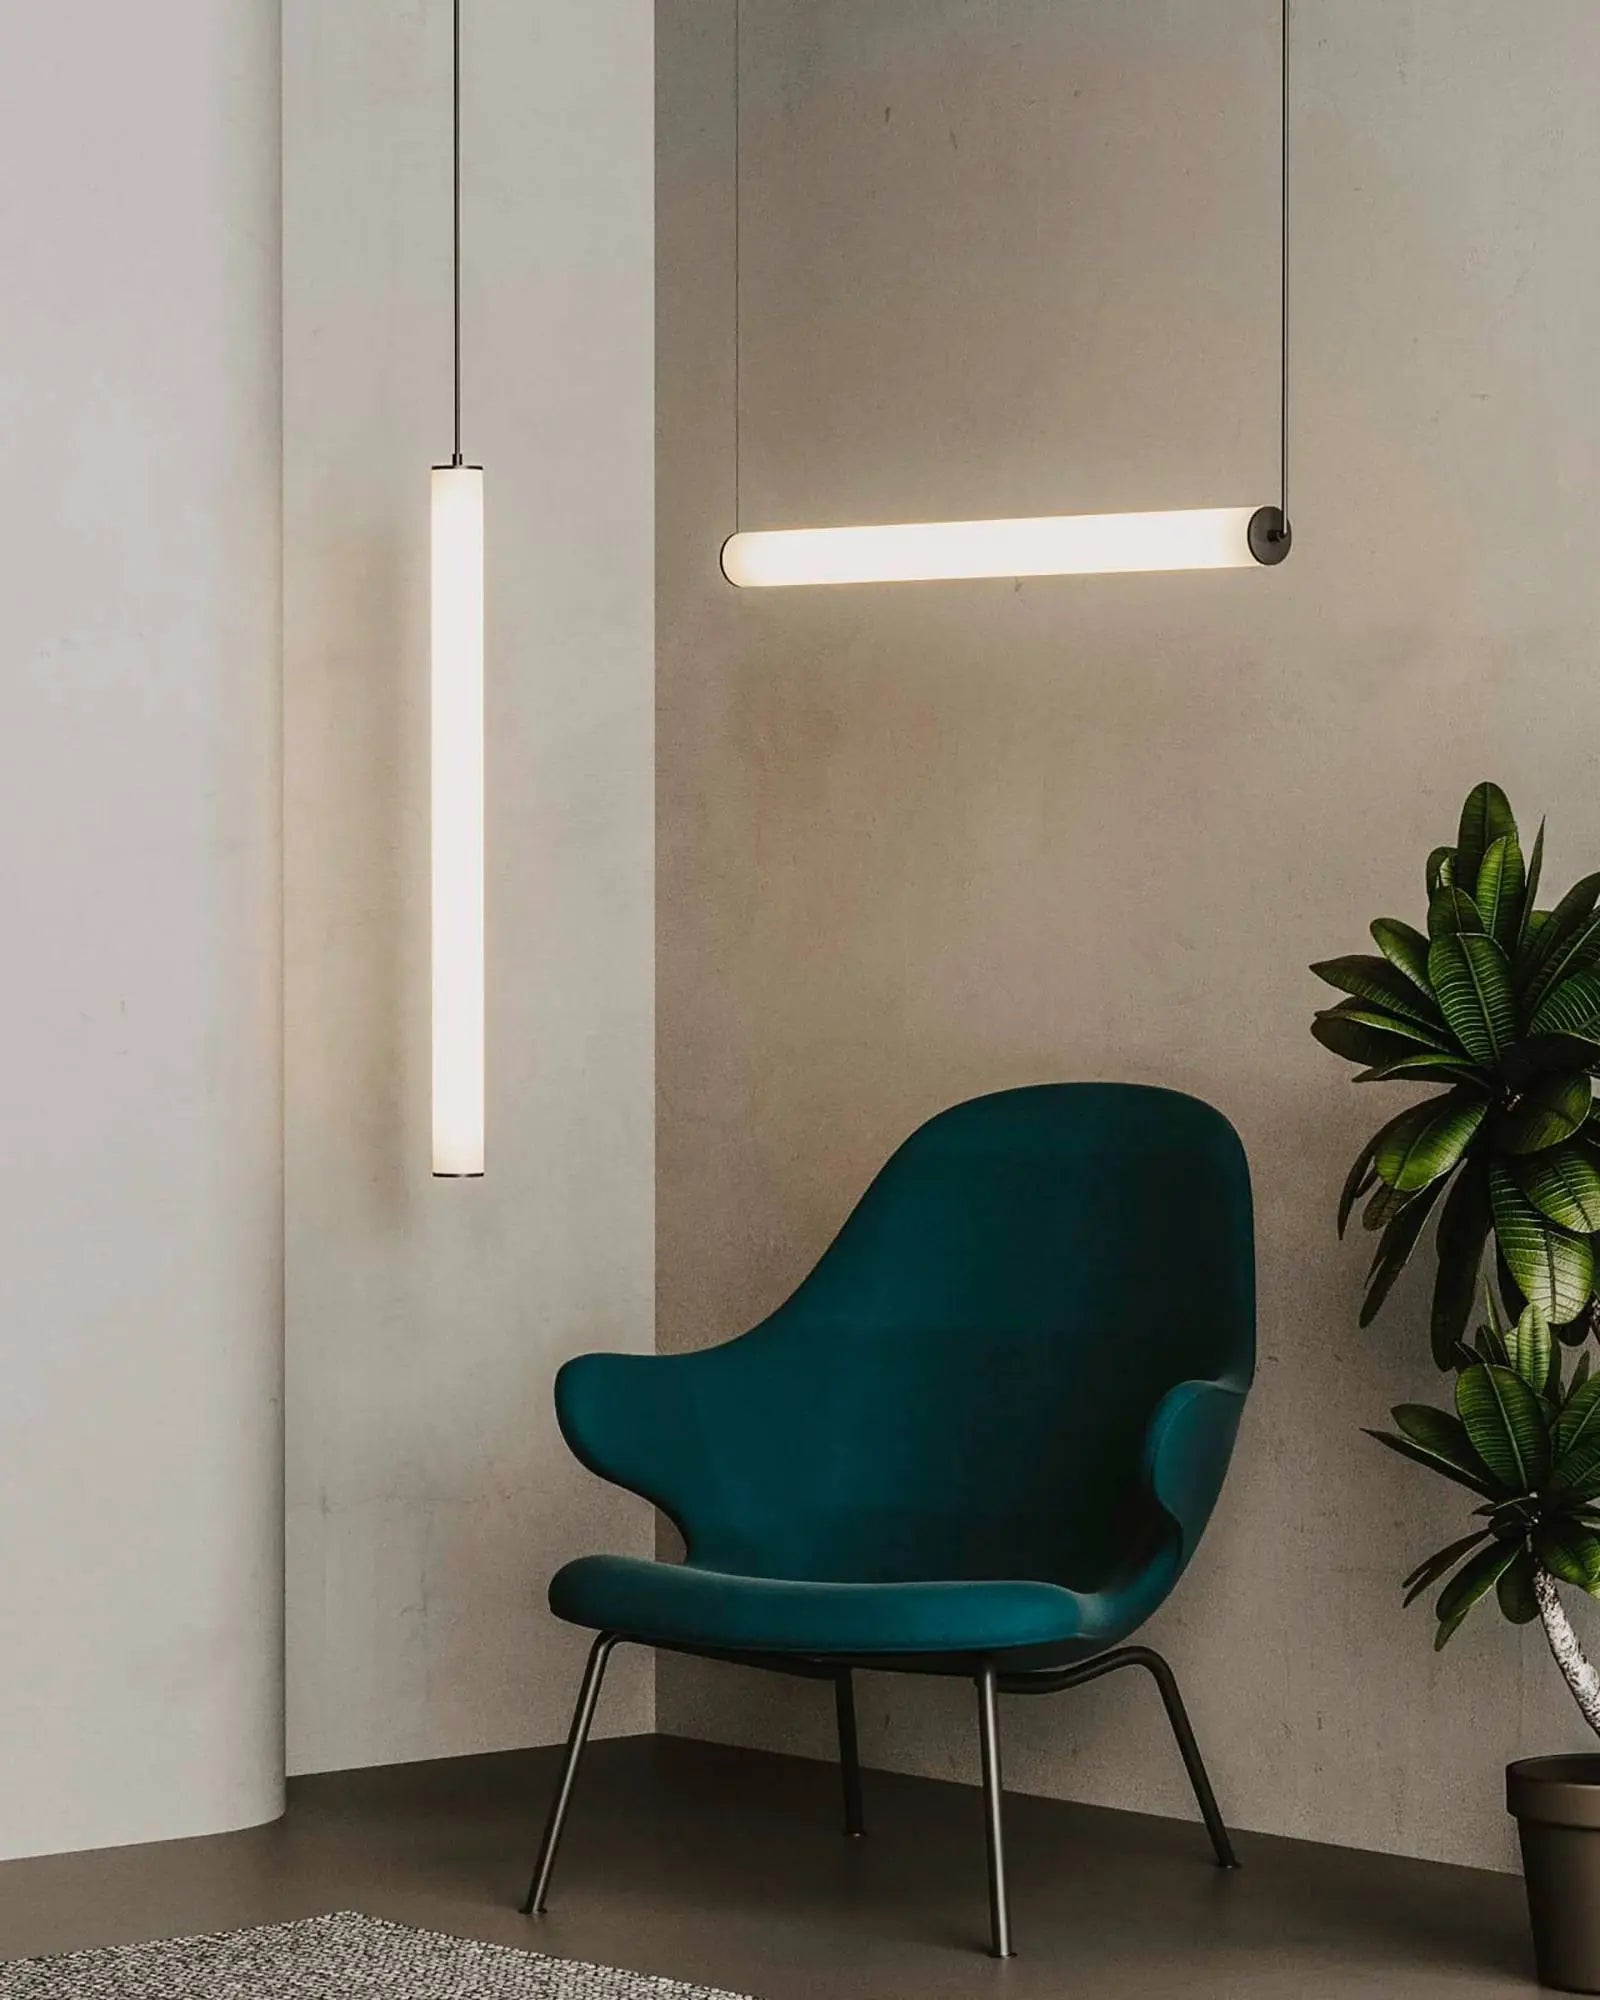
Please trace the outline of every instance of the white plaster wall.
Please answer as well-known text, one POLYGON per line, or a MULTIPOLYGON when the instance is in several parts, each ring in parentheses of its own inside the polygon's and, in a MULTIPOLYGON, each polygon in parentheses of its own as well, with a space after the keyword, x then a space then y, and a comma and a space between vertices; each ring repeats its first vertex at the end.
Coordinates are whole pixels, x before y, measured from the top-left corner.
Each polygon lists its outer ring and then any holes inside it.
MULTIPOLYGON (((550 1382, 562 1357, 589 1347, 646 1348, 653 1342, 653 104, 650 0, 474 0, 464 8, 465 450, 485 465, 488 518, 488 1173, 481 1183, 434 1183, 428 1169, 427 467, 450 455, 448 0, 289 0, 285 10, 285 338, 289 1691, 291 1769, 333 1768, 542 1742, 564 1734, 584 1640, 545 1612, 544 1580, 568 1554, 649 1546, 646 1511, 580 1472, 556 1436, 550 1382)), ((650 1726, 649 1667, 622 1658, 600 1714, 602 1731, 650 1726)))
POLYGON ((6 473, 0 485, 0 961, 0 1856, 218 1831, 273 1817, 282 1798, 279 838, 279 460, 278 11, 274 0, 85 1, 7 11, 0 68, 0 426, 6 473))
MULTIPOLYGON (((1364 1247, 1333 1240, 1337 1186, 1379 1103, 1308 1039, 1312 959, 1360 947, 1370 916, 1419 912, 1421 864, 1474 780, 1499 777, 1531 825, 1550 813, 1549 883, 1597 866, 1600 240, 1600 12, 1587 0, 1298 0, 1294 554, 1279 572, 733 594, 715 568, 732 513, 730 6, 660 0, 660 1307, 666 1346, 726 1338, 771 1308, 807 1268, 868 1176, 921 1117, 970 1093, 1041 1078, 1115 1076, 1172 1083, 1212 1099, 1238 1123, 1257 1175, 1262 1366, 1231 1482, 1201 1556, 1152 1632, 1182 1671, 1220 1794, 1240 1825, 1472 1862, 1511 1863, 1501 1764, 1585 1740, 1539 1640, 1478 1615, 1437 1658, 1424 1608, 1401 1613, 1398 1577, 1460 1518, 1447 1489, 1381 1454, 1358 1429, 1432 1387, 1419 1285, 1364 1334, 1355 1326, 1364 1247)), ((1275 498, 1276 0, 745 0, 744 525, 1224 504, 1275 498)), ((1189 1815, 1181 1773, 1144 1686, 1110 1683, 1009 1714, 1008 1775, 1024 1788, 1189 1815)), ((827 1703, 787 1684, 664 1660, 657 1689, 663 1728, 832 1754, 827 1703)), ((864 1692, 863 1743, 871 1760, 975 1777, 970 1692, 877 1682, 864 1692)))

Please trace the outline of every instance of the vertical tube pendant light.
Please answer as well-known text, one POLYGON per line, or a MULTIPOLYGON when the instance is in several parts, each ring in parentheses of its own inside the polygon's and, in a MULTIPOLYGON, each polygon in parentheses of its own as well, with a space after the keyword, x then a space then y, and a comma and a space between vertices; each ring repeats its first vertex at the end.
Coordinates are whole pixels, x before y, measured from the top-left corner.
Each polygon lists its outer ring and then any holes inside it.
POLYGON ((1289 169, 1290 165, 1290 0, 1281 0, 1280 489, 1277 505, 1172 511, 744 531, 740 519, 741 396, 740 273, 740 34, 741 0, 733 0, 734 84, 734 533, 722 544, 721 567, 728 581, 739 588, 1256 567, 1280 564, 1293 546, 1288 504, 1289 169))
POLYGON ((452 0, 452 96, 453 454, 448 465, 434 466, 431 476, 431 807, 432 1171, 438 1177, 478 1177, 485 1169, 484 644, 484 508, 482 467, 465 464, 461 449, 461 345, 460 0, 452 0))

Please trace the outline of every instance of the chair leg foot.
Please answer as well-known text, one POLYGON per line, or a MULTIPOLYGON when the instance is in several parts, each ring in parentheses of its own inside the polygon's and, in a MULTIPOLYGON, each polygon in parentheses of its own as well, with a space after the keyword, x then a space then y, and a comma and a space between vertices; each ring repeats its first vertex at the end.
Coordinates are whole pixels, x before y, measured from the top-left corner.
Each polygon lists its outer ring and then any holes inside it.
POLYGON ((543 1915, 548 1888, 581 1757, 588 1738, 608 1660, 619 1635, 601 1633, 591 1648, 571 1723, 560 1777, 548 1816, 534 1872, 520 1911, 525 1915, 543 1915))
POLYGON ((1218 1866, 1236 1870, 1240 1865, 1214 1794, 1176 1679, 1166 1660, 1152 1650, 1140 1648, 1140 1663, 1146 1666, 1156 1684, 1203 1819, 1212 1842, 1218 1866))
POLYGON ((980 1740, 987 1845, 988 1879, 991 1931, 990 1955, 1003 1959, 1013 1956, 1008 1892, 1006 1879, 1002 1819, 1002 1780, 998 1721, 997 1677, 992 1663, 985 1666, 978 1677, 980 1740))
POLYGON ((835 1701, 844 1812, 844 1830, 847 1837, 857 1839, 865 1835, 862 1785, 852 1671, 844 1667, 835 1676, 835 1701))

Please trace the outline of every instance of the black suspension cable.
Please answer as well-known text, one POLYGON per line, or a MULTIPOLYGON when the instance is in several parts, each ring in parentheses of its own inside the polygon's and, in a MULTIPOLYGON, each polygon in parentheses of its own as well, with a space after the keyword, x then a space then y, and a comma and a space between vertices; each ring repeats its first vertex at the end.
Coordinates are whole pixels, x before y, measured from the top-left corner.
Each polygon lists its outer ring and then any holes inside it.
POLYGON ((1290 261, 1291 63, 1290 16, 1291 0, 1281 0, 1281 230, 1280 253, 1280 508, 1286 532, 1290 526, 1289 501, 1290 411, 1289 404, 1290 261))
MULTIPOLYGON (((1290 446, 1291 177, 1291 0, 1280 0, 1280 333, 1279 356, 1280 486, 1279 521, 1265 539, 1276 546, 1269 559, 1279 561, 1293 535, 1289 511, 1290 446)), ((741 528, 742 512, 742 119, 741 0, 732 0, 733 14, 733 279, 734 301, 733 375, 733 468, 735 533, 741 528)), ((458 76, 456 184, 457 228, 456 311, 457 329, 457 463, 459 456, 459 85, 458 76)), ((459 0, 455 0, 459 41, 459 0)))
POLYGON ((742 123, 741 0, 733 0, 733 265, 734 321, 733 384, 734 528, 737 533, 741 525, 742 478, 741 473, 742 359, 741 275, 742 223, 741 130, 742 123))
POLYGON ((1291 176, 1291 0, 1280 0, 1280 255, 1279 425, 1280 473, 1278 506, 1258 508, 1249 523, 1248 538, 1251 554, 1262 564, 1281 564, 1293 546, 1293 528, 1289 512, 1290 463, 1291 176))
POLYGON ((453 0, 452 26, 452 165, 453 399, 453 465, 462 466, 461 274, 461 95, 460 72, 460 0, 453 0))

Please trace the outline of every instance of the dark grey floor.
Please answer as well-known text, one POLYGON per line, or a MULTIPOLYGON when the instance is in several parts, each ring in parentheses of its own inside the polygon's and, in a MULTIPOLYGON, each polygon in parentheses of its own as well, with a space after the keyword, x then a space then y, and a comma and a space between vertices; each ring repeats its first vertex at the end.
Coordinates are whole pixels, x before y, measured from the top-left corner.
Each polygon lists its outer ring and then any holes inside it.
POLYGON ((987 1926, 979 1797, 975 1789, 868 1772, 869 1838, 850 1844, 838 1834, 836 1774, 823 1765, 653 1737, 595 1744, 586 1763, 547 1918, 535 1925, 517 1915, 556 1752, 542 1751, 298 1780, 283 1823, 241 1834, 0 1865, 0 1958, 241 1925, 343 1908, 784 2000, 1021 2000, 1070 1995, 1092 2000, 1345 2000, 1527 1995, 1533 1988, 1517 1879, 1258 1836, 1241 1836, 1242 1871, 1219 1873, 1200 1826, 1020 1797, 1008 1805, 1018 1959, 1001 1965, 982 1955, 987 1926))

